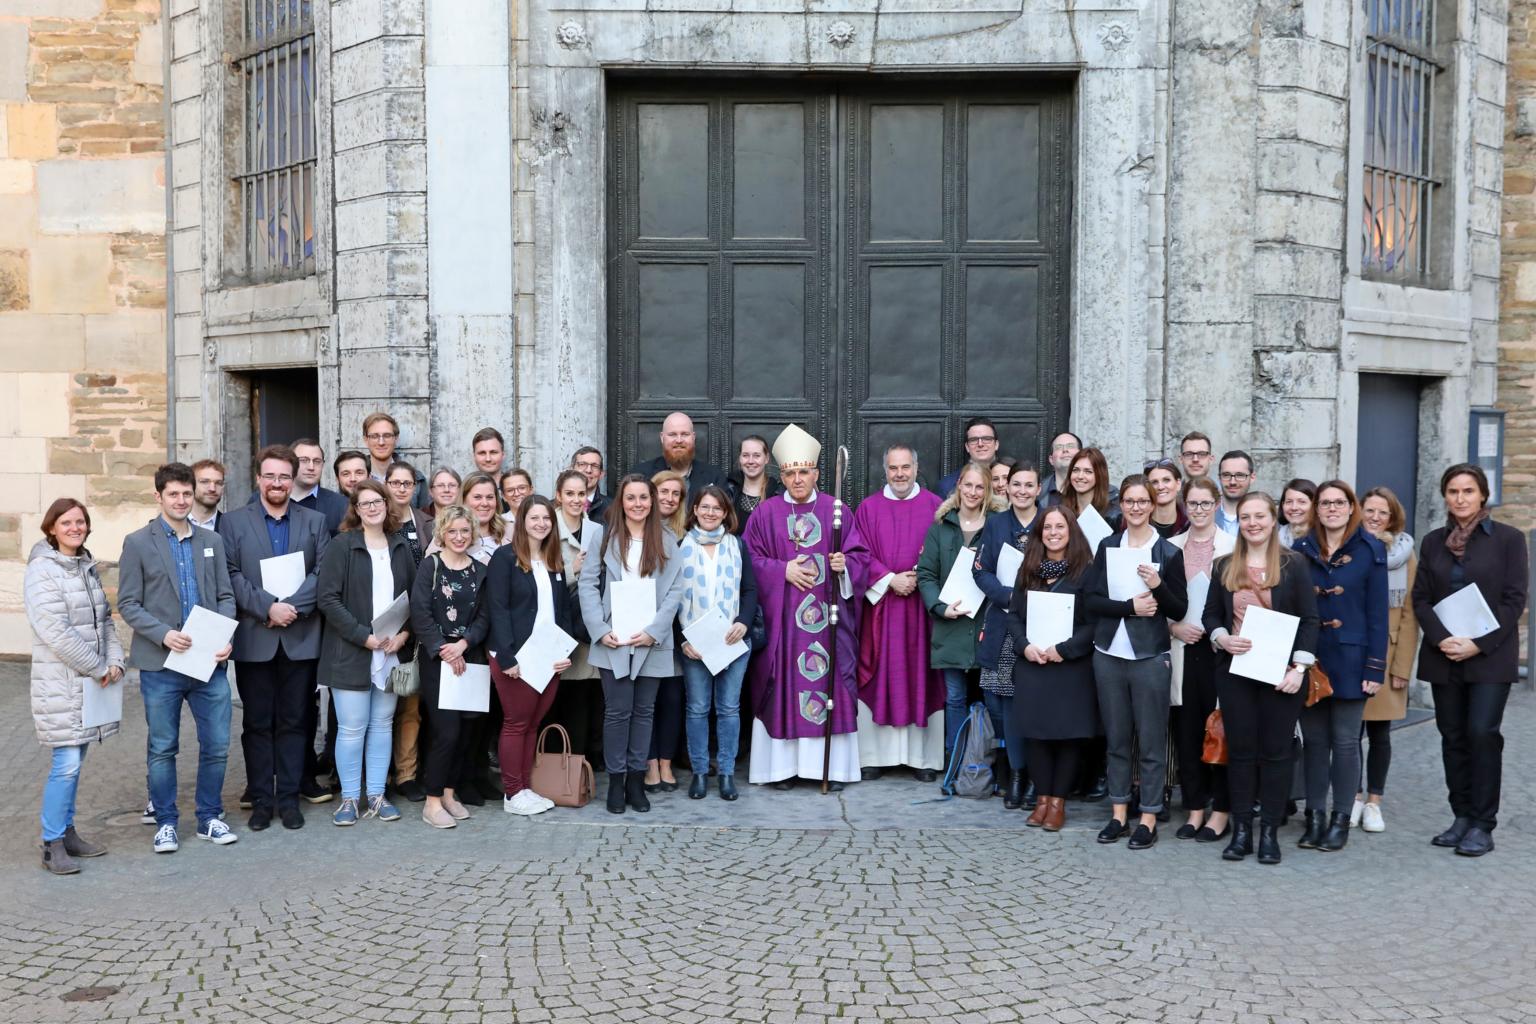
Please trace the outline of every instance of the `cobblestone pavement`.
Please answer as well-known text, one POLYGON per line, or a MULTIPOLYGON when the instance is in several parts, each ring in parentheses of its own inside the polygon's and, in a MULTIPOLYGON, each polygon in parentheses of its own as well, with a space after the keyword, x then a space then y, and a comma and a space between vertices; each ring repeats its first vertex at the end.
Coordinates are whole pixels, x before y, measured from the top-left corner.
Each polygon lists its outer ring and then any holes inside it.
MULTIPOLYGON (((1000 801, 933 801, 933 789, 893 776, 831 797, 750 789, 736 805, 663 794, 651 815, 608 816, 598 805, 520 820, 491 807, 451 832, 430 831, 407 804, 402 822, 335 830, 317 807, 304 831, 251 834, 232 810, 240 843, 220 849, 189 839, 177 855, 154 856, 136 814, 143 788, 143 721, 131 691, 125 733, 89 755, 81 781, 80 829, 113 849, 72 878, 51 878, 37 865, 36 810, 47 761, 32 737, 22 668, 0 665, 0 763, 18 784, 0 819, 0 1021, 278 1021, 523 1022, 718 1021, 1137 1022, 1530 1021, 1536 1005, 1527 965, 1536 941, 1536 837, 1532 823, 1536 698, 1517 696, 1507 719, 1505 814, 1494 855, 1475 862, 1426 844, 1447 819, 1432 723, 1397 731, 1384 835, 1355 834, 1340 855, 1295 850, 1296 824, 1284 830, 1285 863, 1275 868, 1221 862, 1218 847, 1164 840, 1145 854, 1092 842, 1106 808, 1069 804, 1069 829, 1055 836, 1022 828, 1023 814, 1002 811, 1000 801), (67 993, 93 985, 112 990, 98 1001, 65 1002, 67 993)), ((231 806, 243 777, 235 755, 225 795, 231 806)), ((185 809, 193 759, 183 753, 182 790, 185 809)))

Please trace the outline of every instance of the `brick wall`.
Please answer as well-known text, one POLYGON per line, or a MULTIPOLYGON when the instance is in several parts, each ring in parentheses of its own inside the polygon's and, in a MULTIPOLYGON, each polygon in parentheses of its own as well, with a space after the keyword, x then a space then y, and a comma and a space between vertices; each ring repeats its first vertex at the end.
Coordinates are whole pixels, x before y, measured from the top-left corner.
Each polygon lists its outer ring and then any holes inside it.
POLYGON ((164 456, 166 423, 162 35, 159 0, 40 0, 21 6, 28 16, 7 16, 0 7, 0 654, 27 650, 29 639, 20 600, 25 555, 38 537, 42 510, 59 496, 77 496, 90 506, 95 529, 89 545, 99 558, 116 560, 123 535, 151 515, 149 475, 164 456))

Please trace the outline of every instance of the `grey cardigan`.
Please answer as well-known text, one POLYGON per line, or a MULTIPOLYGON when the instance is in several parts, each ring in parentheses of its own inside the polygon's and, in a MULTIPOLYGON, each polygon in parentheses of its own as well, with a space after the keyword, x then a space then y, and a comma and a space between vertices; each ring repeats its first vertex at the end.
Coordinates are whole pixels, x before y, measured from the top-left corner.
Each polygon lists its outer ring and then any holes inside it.
POLYGON ((675 541, 669 532, 663 531, 662 538, 664 562, 656 577, 656 617, 644 631, 658 641, 649 648, 621 647, 609 648, 600 641, 611 631, 611 605, 606 582, 623 578, 623 564, 604 545, 604 530, 601 524, 590 522, 583 528, 586 554, 578 584, 581 613, 592 641, 589 656, 591 665, 626 678, 648 677, 667 678, 678 674, 672 626, 677 614, 682 594, 681 562, 675 541))
MULTIPOLYGON (((118 610, 133 633, 128 662, 131 667, 154 672, 163 669, 168 650, 163 643, 165 635, 183 624, 176 567, 159 516, 126 537, 119 565, 118 610)), ((215 532, 194 527, 192 542, 197 571, 199 605, 229 618, 236 618, 237 612, 223 542, 215 532)))

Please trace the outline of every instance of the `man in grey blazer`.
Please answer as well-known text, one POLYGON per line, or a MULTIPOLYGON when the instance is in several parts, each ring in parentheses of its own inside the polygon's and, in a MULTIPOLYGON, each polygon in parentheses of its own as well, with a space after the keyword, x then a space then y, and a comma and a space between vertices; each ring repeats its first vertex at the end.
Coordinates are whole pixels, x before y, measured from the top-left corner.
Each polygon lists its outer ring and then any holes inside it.
POLYGON ((299 464, 292 448, 275 444, 262 449, 255 460, 259 500, 225 514, 219 522, 240 622, 233 641, 237 684, 243 703, 242 745, 247 767, 247 791, 253 807, 249 824, 254 832, 269 828, 275 812, 287 829, 302 828, 301 797, 321 803, 332 795, 304 776, 307 715, 315 687, 322 624, 316 610, 317 568, 331 535, 324 515, 289 500, 299 464), (272 592, 277 576, 274 563, 264 572, 264 561, 297 554, 302 560, 302 574, 293 572, 296 589, 281 594, 272 592))
MULTIPOLYGON (((158 853, 173 853, 179 848, 176 761, 183 701, 192 710, 200 748, 195 800, 199 837, 220 846, 235 842, 237 837, 224 822, 221 799, 230 729, 231 699, 226 673, 220 664, 206 682, 164 667, 168 651, 187 651, 192 639, 182 630, 192 609, 199 606, 233 619, 236 607, 222 542, 214 532, 195 527, 187 520, 193 504, 194 476, 186 464, 172 463, 160 467, 155 474, 156 499, 162 513, 126 538, 119 566, 118 610, 133 632, 128 664, 138 670, 148 733, 148 786, 157 828, 152 848, 158 853)), ((221 663, 232 653, 228 646, 216 656, 221 663)))

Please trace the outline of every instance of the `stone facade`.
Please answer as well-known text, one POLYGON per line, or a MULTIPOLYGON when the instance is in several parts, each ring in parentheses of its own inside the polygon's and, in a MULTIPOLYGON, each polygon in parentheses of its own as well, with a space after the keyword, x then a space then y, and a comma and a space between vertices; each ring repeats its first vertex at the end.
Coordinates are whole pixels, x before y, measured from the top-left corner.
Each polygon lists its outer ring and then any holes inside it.
POLYGON ((1536 528, 1536 1, 1511 0, 1509 30, 1509 102, 1505 121, 1502 232, 1503 282, 1499 350, 1499 407, 1506 411, 1505 503, 1499 517, 1526 530, 1536 528))
POLYGON ((116 560, 123 535, 152 514, 150 475, 166 455, 166 281, 162 40, 159 0, 32 0, 0 6, 0 654, 29 650, 30 638, 21 607, 22 560, 39 535, 40 514, 57 496, 78 496, 91 508, 94 530, 89 545, 100 559, 116 560))

